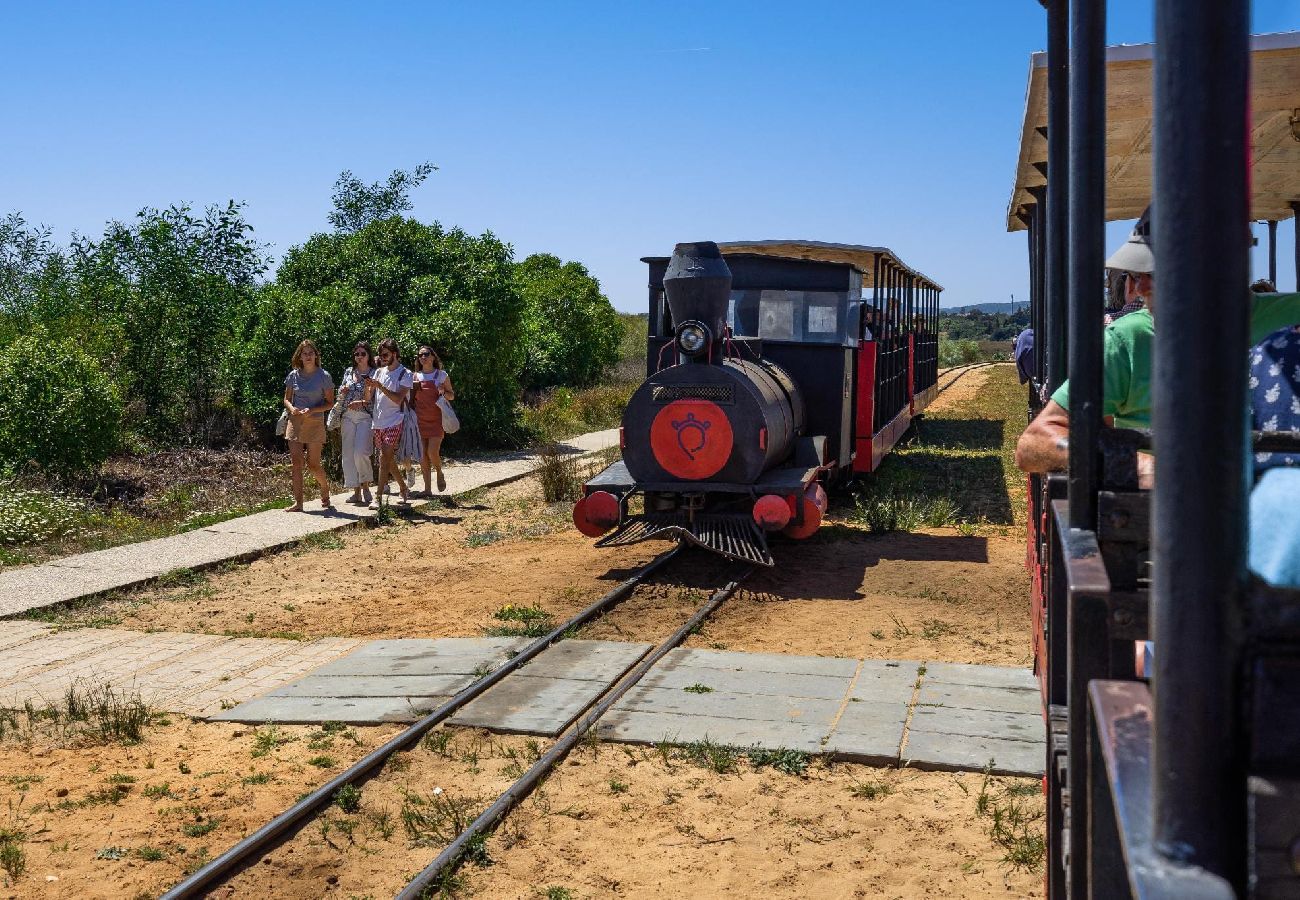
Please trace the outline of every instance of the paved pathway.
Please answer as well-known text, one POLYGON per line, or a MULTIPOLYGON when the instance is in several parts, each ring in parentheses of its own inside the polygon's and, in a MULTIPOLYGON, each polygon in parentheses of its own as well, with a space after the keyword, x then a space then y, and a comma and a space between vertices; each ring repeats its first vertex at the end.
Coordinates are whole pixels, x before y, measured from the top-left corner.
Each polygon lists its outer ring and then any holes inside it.
MULTIPOLYGON (((238 518, 173 536, 67 557, 52 562, 0 572, 0 616, 7 616, 146 582, 177 569, 196 569, 233 559, 246 558, 296 542, 309 535, 349 527, 376 514, 344 503, 349 491, 334 495, 335 511, 310 510, 316 503, 308 503, 308 513, 289 513, 278 509, 238 518)), ((532 472, 538 464, 535 455, 519 453, 488 461, 447 467, 448 494, 454 495, 515 480, 532 472)), ((618 429, 581 435, 564 445, 576 453, 590 453, 618 445, 618 429)))

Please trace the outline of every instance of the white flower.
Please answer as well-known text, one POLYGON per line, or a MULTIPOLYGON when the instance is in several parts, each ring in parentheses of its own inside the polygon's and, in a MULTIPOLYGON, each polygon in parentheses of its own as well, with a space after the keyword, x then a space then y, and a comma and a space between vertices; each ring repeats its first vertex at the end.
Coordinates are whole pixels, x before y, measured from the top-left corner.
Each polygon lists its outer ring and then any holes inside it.
POLYGON ((1281 364, 1276 362, 1269 366, 1268 373, 1271 376, 1276 377, 1281 375, 1281 364))
POLYGON ((1249 388, 1253 390, 1258 387, 1259 383, 1259 379, 1255 376, 1251 374, 1249 381, 1249 388))
POLYGON ((1271 404, 1276 403, 1280 395, 1281 389, 1280 383, 1276 383, 1265 391, 1265 399, 1266 403, 1271 404))
POLYGON ((1278 416, 1274 415, 1263 423, 1262 431, 1278 431, 1278 416))
POLYGON ((433 795, 436 796, 443 794, 443 789, 440 787, 435 787, 432 792, 433 795))

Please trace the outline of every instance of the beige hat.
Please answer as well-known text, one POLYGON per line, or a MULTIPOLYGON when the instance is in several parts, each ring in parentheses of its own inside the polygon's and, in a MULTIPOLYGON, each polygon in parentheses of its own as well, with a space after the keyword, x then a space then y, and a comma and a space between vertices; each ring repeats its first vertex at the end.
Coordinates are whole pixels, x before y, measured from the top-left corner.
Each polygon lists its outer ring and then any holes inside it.
POLYGON ((1147 206, 1128 239, 1106 262, 1106 267, 1130 272, 1150 274, 1154 272, 1155 264, 1153 249, 1154 245, 1150 220, 1151 207, 1147 206))

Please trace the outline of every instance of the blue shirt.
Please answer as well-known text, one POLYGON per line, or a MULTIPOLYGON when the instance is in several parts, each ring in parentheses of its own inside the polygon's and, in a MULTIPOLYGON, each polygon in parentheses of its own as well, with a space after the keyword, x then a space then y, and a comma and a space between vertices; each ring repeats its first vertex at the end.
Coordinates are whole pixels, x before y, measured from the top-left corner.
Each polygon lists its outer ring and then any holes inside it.
POLYGON ((1025 384, 1031 380, 1035 368, 1034 331, 1030 327, 1022 331, 1016 338, 1014 349, 1014 356, 1020 383, 1025 384))
MULTIPOLYGON (((1252 429, 1265 432, 1300 430, 1300 326, 1287 326, 1269 334, 1250 351, 1249 387, 1251 403, 1252 429)), ((1300 466, 1300 453, 1256 453, 1255 458, 1256 476, 1268 469, 1281 466, 1300 466)))

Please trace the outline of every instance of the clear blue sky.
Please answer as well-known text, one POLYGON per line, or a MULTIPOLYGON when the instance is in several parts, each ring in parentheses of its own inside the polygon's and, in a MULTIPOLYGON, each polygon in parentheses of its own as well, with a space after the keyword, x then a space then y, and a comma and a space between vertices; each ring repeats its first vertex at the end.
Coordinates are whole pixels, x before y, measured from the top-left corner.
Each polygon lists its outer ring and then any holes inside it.
MULTIPOLYGON (((64 239, 73 230, 90 234, 146 205, 247 201, 246 215, 276 257, 326 226, 331 185, 344 168, 369 181, 426 160, 441 167, 415 195, 415 216, 500 235, 522 256, 542 250, 586 263, 621 310, 645 308, 643 254, 666 254, 676 241, 793 237, 886 245, 946 286, 945 305, 1028 297, 1024 235, 1004 232, 1030 53, 1045 43, 1043 12, 1035 0, 790 3, 745 2, 685 3, 143 3, 8 3, 0 44, 0 92, 7 121, 0 147, 0 212, 18 210, 64 239)), ((1153 39, 1152 0, 1110 4, 1109 42, 1143 42, 1153 39)), ((1257 0, 1253 31, 1300 29, 1300 0, 1257 0)), ((1281 282, 1293 286, 1289 222, 1282 227, 1281 282)))

